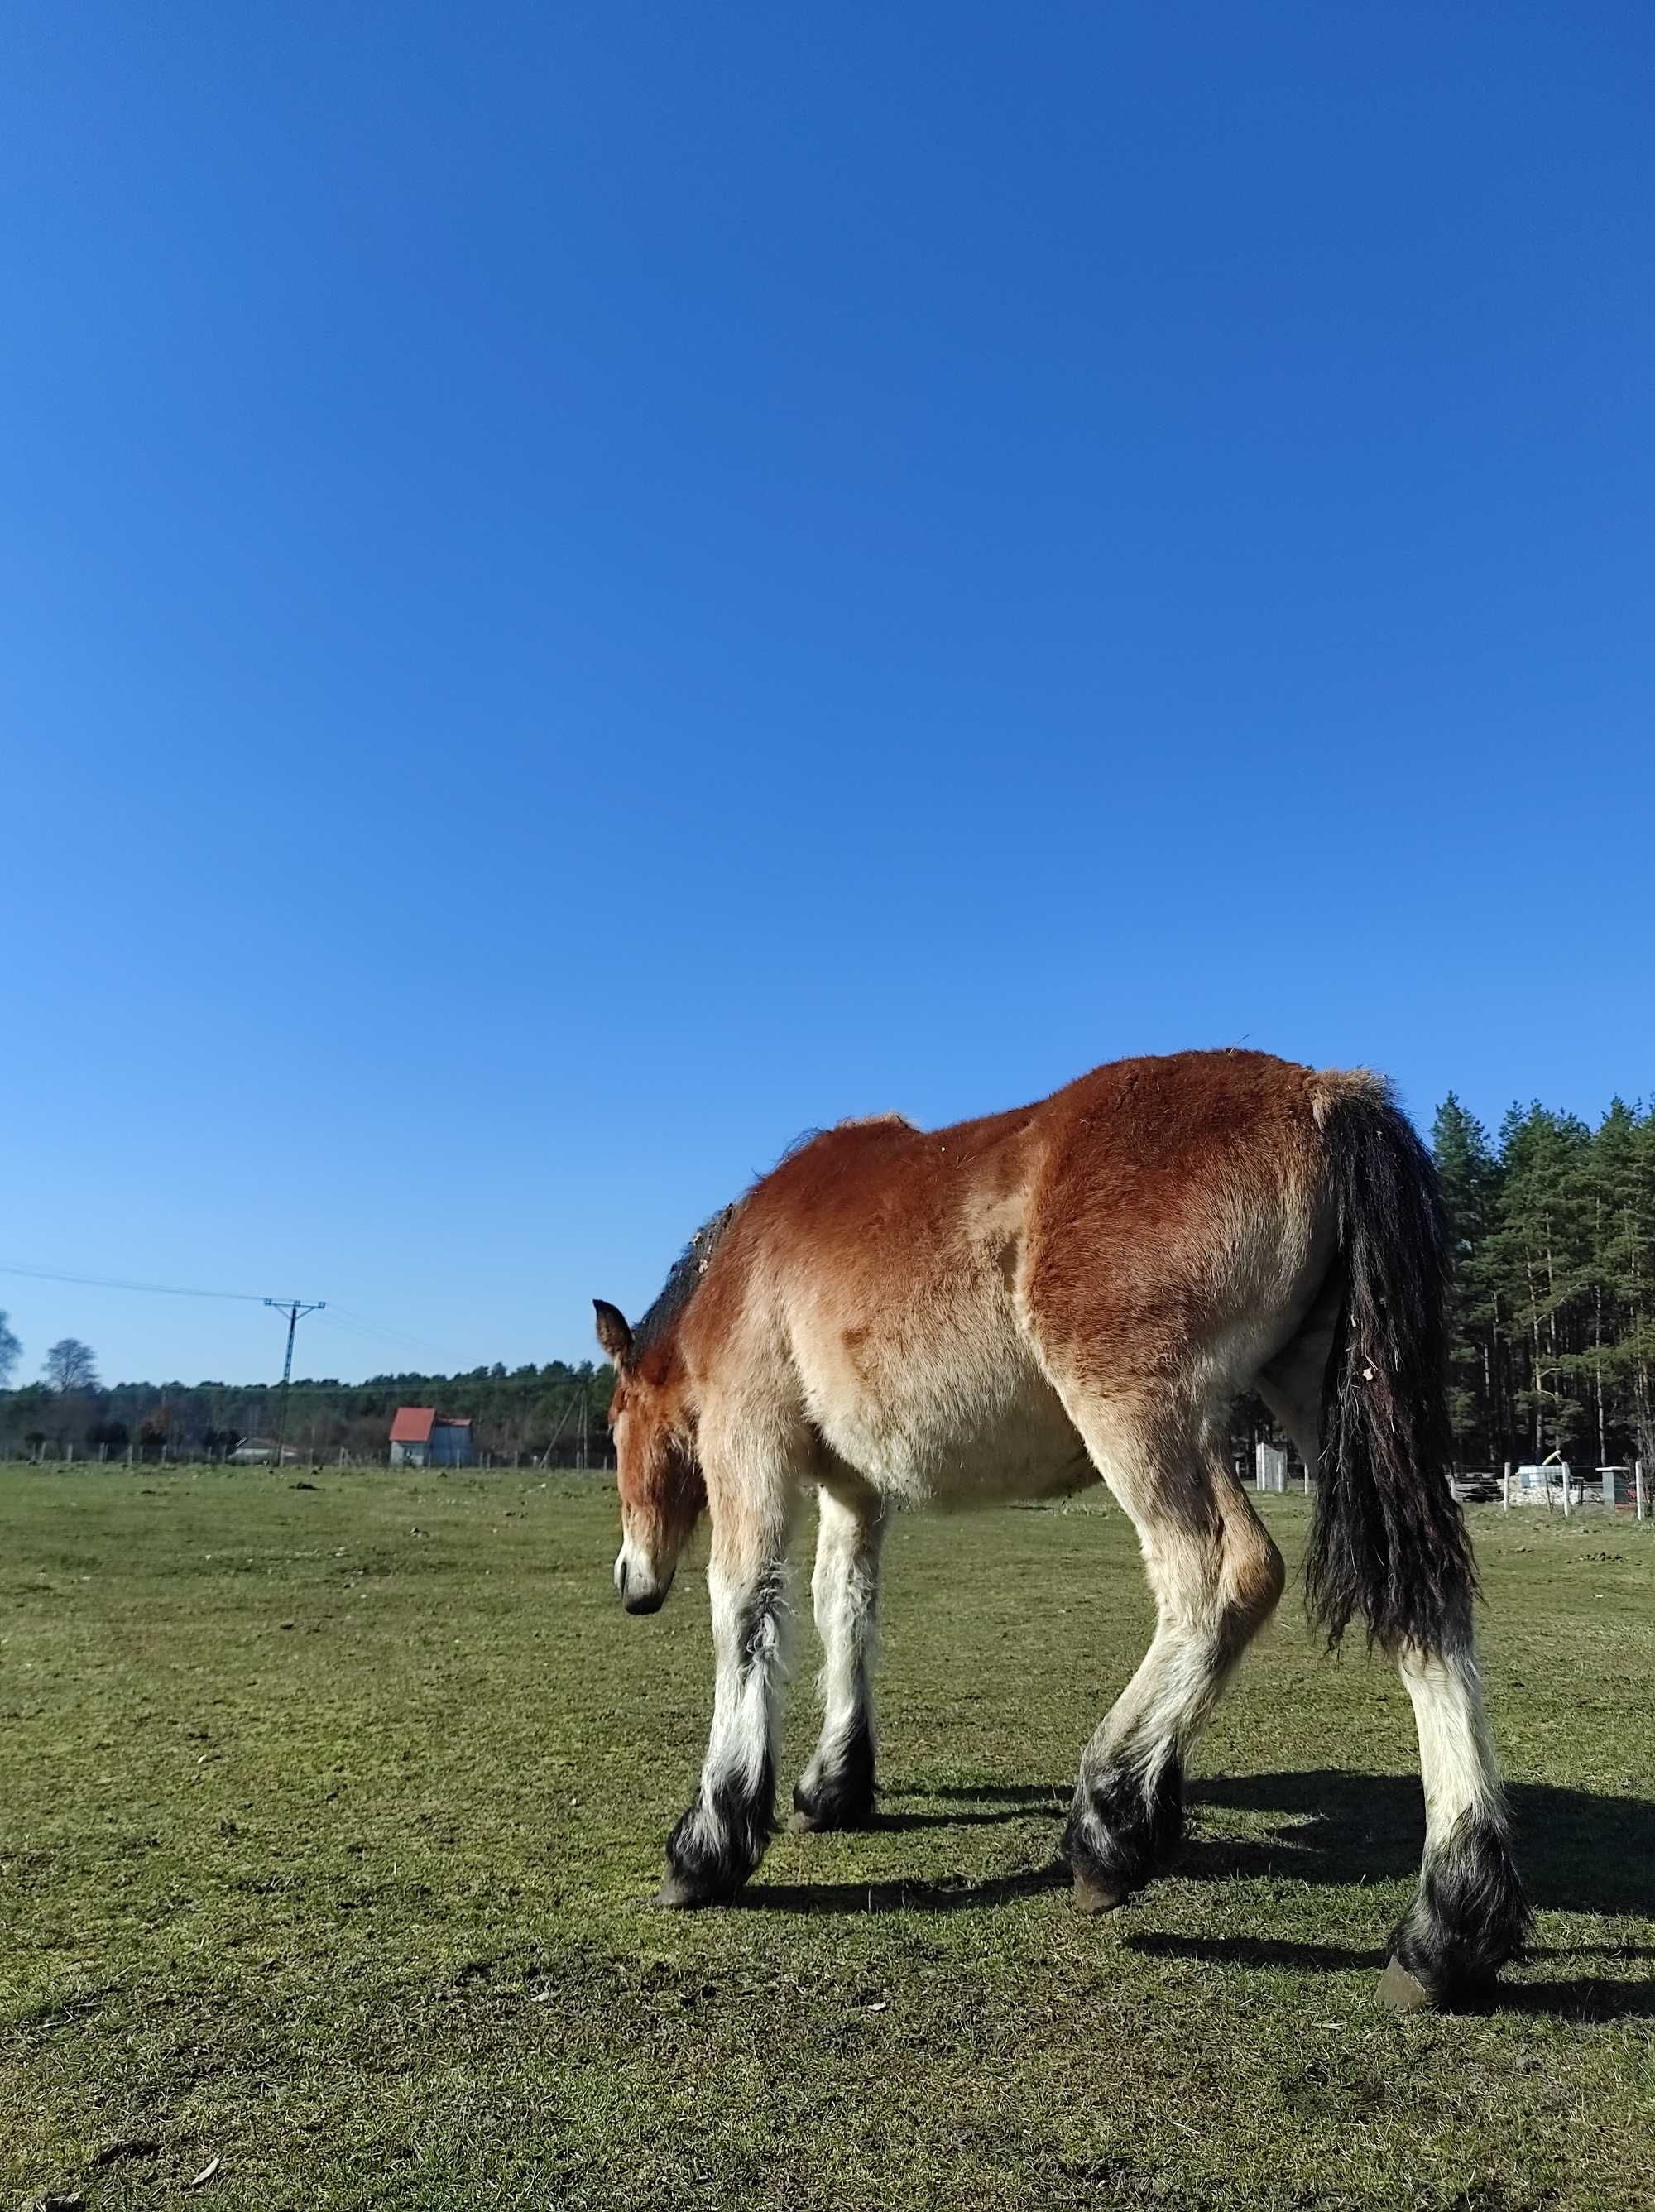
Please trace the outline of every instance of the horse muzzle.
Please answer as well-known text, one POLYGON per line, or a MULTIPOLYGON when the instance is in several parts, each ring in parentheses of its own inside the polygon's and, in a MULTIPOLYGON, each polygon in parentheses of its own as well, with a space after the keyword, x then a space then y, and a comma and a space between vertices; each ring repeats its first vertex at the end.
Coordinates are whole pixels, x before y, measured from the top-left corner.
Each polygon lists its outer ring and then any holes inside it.
POLYGON ((664 1582, 660 1582, 624 1548, 616 1560, 614 1573, 615 1584, 624 1610, 630 1614, 644 1615, 660 1610, 671 1589, 672 1577, 670 1572, 664 1582))

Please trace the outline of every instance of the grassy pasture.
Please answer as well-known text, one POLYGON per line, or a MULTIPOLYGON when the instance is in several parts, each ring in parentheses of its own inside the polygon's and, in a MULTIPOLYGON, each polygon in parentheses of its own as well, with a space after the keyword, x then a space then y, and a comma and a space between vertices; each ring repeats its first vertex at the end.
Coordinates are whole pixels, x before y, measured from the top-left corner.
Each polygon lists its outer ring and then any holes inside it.
MULTIPOLYGON (((1655 2185, 1655 1528, 1478 1510, 1488 1675, 1540 1922, 1536 1954, 1486 2017, 1396 2021, 1372 2002, 1383 1933, 1409 1893, 1421 1824, 1409 1712, 1391 1674, 1359 1656, 1318 1661, 1291 1603, 1242 1673, 1197 1760, 1191 1840, 1176 1874, 1108 1923, 1080 1922, 1050 1869, 1076 1750, 1145 1643, 1149 1613, 1127 1524, 1104 1504, 899 1523, 889 1553, 881 1824, 859 1837, 780 1839, 741 1908, 684 1917, 648 1911, 666 1829, 693 1784, 710 1696, 704 1584, 692 1569, 660 1618, 626 1620, 610 1590, 613 1492, 571 1478, 265 1471, 0 1471, 0 2205, 332 2207, 952 2207, 1428 2208, 1433 2212, 1646 2206, 1655 2185)), ((1284 1549, 1299 1553, 1305 1508, 1294 1498, 1266 1502, 1284 1549)), ((789 1778, 807 1750, 811 1701, 800 1695, 788 1735, 789 1778)))

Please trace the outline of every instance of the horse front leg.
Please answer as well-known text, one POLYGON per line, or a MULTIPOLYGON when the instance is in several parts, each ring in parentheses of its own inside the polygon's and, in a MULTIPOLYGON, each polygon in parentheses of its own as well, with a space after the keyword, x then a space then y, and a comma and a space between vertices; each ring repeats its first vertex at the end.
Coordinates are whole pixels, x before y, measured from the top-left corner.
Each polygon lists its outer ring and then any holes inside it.
POLYGON ((814 1616, 824 1657, 820 1685, 824 1715, 820 1739, 794 1792, 793 1829, 799 1833, 864 1826, 873 1815, 875 1791, 875 1747, 870 1679, 877 1647, 877 1614, 880 1554, 888 1517, 883 1501, 872 1495, 843 1500, 824 1490, 819 1492, 818 1537, 812 1583, 814 1616))
POLYGON ((787 1621, 787 1549, 792 1498, 776 1495, 759 1504, 720 1492, 709 1482, 715 1522, 709 1576, 715 1656, 715 1711, 697 1797, 677 1823, 667 1842, 668 1872, 657 1899, 667 1907, 693 1907, 727 1900, 741 1887, 758 1863, 775 1830, 774 1800, 787 1621))

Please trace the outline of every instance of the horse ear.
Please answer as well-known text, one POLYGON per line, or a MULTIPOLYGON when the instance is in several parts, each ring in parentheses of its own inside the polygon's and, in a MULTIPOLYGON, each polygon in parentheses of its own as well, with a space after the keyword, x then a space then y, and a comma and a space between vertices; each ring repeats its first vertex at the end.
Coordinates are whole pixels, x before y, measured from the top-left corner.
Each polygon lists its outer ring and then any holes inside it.
POLYGON ((597 1334, 601 1349, 618 1367, 623 1367, 630 1362, 632 1348, 632 1332, 623 1314, 615 1305, 600 1299, 593 1299, 597 1334))

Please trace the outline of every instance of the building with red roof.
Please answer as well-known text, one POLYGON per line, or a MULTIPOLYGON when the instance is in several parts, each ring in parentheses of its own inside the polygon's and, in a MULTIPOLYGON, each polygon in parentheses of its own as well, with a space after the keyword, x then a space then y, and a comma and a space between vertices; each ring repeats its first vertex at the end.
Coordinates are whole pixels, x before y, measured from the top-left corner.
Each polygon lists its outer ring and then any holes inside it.
POLYGON ((402 1407, 397 1411, 390 1432, 390 1457, 392 1465, 444 1466, 468 1466, 474 1463, 472 1420, 468 1418, 443 1416, 430 1407, 402 1407))

